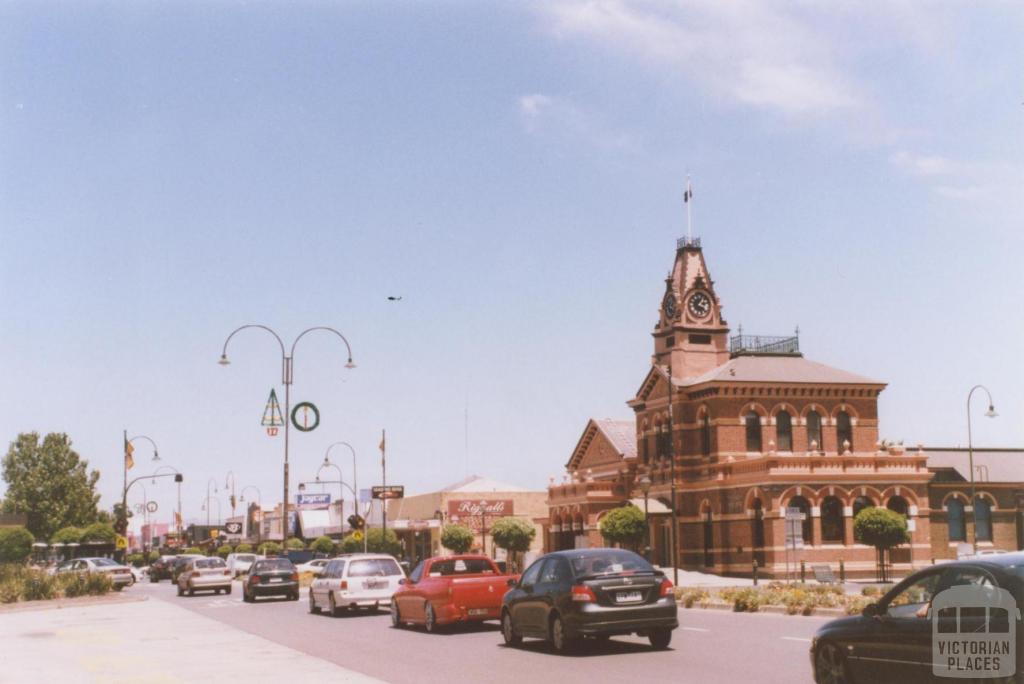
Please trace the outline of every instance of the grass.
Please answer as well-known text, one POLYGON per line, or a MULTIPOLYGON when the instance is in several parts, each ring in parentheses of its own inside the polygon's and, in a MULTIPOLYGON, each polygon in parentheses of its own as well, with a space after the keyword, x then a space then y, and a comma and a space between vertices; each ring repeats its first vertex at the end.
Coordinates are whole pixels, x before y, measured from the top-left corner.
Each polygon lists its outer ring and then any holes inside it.
POLYGON ((780 582, 771 582, 766 585, 755 587, 731 587, 714 590, 691 588, 678 588, 675 595, 685 608, 691 608, 695 605, 705 606, 714 601, 731 604, 736 612, 757 612, 766 606, 783 607, 787 614, 811 615, 816 608, 827 608, 840 609, 849 615, 859 614, 865 605, 872 602, 873 598, 869 595, 848 595, 839 587, 825 585, 787 584, 780 582))
POLYGON ((21 601, 44 600, 92 595, 96 596, 108 593, 113 588, 109 577, 101 573, 65 573, 58 575, 51 575, 41 570, 28 568, 18 564, 0 564, 0 603, 13 603, 21 601))

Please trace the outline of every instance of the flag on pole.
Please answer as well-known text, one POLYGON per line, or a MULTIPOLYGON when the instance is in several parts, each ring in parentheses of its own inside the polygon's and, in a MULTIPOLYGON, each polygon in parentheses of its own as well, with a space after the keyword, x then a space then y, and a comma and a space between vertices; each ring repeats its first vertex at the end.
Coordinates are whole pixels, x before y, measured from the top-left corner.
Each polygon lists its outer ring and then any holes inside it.
POLYGON ((126 438, 124 445, 124 449, 125 469, 131 469, 134 465, 134 460, 132 455, 134 451, 133 445, 126 438))
POLYGON ((382 453, 382 467, 384 464, 386 444, 386 439, 384 431, 382 429, 382 438, 379 445, 379 448, 382 453))
POLYGON ((689 181, 687 183, 687 187, 684 193, 684 203, 688 203, 693 195, 692 188, 689 181))
POLYGON ((179 529, 182 525, 182 518, 180 513, 176 511, 174 513, 175 526, 179 529))

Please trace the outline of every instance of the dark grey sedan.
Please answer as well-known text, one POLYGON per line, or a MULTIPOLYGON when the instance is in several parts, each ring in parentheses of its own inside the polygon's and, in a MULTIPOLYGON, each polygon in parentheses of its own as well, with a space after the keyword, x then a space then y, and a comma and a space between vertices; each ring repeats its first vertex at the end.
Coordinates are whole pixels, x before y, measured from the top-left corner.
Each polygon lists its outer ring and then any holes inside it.
POLYGON ((502 630, 505 643, 511 646, 518 645, 524 637, 546 639, 559 654, 570 651, 585 637, 602 639, 618 635, 635 634, 648 637, 654 649, 668 648, 673 630, 678 626, 677 611, 673 585, 663 574, 638 555, 628 550, 603 548, 553 552, 537 560, 526 570, 518 581, 510 580, 510 590, 504 595, 502 611, 502 630))

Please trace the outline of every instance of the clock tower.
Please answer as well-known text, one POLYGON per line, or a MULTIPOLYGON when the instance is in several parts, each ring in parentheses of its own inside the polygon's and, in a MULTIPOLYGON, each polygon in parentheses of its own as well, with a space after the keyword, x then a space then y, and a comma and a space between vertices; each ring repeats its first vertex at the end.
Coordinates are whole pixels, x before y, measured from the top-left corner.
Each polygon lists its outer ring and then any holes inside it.
POLYGON ((662 367, 671 367, 672 377, 679 379, 695 377, 729 361, 728 326, 721 313, 721 305, 716 295, 704 260, 699 238, 680 238, 677 243, 677 252, 671 273, 665 280, 666 285, 661 304, 659 319, 653 332, 655 349, 652 361, 662 367))

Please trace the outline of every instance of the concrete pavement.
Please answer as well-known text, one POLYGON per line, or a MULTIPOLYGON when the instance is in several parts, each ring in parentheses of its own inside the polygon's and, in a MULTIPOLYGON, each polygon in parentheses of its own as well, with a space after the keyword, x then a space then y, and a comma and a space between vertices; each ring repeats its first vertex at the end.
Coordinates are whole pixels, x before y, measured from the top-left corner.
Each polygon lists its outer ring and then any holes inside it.
MULTIPOLYGON (((21 684, 36 682, 127 684, 134 683, 163 684, 236 681, 262 683, 287 681, 368 684, 380 681, 236 628, 166 601, 150 600, 138 602, 69 607, 58 610, 25 610, 0 616, 0 683, 21 684)), ((125 592, 137 592, 146 585, 137 585, 125 592)), ((174 591, 165 582, 159 589, 174 591)))

